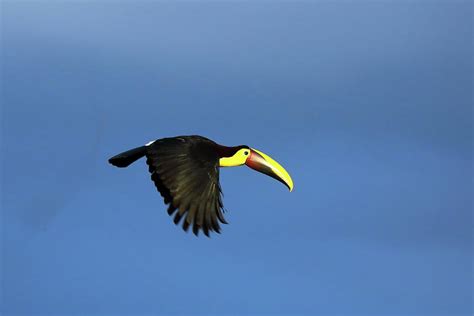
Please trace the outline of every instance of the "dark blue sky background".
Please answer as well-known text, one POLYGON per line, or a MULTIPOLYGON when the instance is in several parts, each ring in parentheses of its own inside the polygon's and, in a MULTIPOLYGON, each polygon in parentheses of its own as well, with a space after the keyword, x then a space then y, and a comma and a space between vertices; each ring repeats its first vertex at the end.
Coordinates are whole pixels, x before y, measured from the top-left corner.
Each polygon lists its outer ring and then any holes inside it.
POLYGON ((472 134, 473 14, 471 1, 261 2, 132 2, 17 2, 1 2, 2 68, 2 258, 2 314, 87 315, 147 314, 258 315, 472 315, 472 134), (220 175, 229 225, 210 239, 186 234, 173 224, 151 181, 143 160, 122 171, 107 164, 109 156, 160 137, 199 133, 225 145, 247 144, 269 154, 285 166, 295 181, 295 190, 290 194, 282 184, 245 167, 224 169, 220 175))

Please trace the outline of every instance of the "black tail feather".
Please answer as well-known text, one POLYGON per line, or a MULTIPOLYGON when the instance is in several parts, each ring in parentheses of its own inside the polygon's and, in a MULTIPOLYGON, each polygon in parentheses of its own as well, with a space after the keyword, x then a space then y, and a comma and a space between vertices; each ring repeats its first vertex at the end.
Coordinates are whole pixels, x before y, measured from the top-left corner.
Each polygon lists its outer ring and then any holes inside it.
POLYGON ((147 147, 145 146, 141 146, 121 153, 109 159, 109 163, 117 167, 123 168, 128 166, 132 163, 146 155, 147 147))

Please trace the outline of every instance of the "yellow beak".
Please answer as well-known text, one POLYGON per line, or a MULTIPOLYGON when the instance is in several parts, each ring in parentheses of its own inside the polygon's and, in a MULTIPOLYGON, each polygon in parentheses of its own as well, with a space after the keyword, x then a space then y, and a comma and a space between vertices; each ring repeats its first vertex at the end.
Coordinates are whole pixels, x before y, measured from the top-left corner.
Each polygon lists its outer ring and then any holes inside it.
POLYGON ((293 190, 293 182, 291 177, 285 169, 277 162, 269 156, 258 150, 251 148, 250 153, 245 163, 249 167, 265 174, 272 177, 286 185, 289 188, 290 192, 293 190))

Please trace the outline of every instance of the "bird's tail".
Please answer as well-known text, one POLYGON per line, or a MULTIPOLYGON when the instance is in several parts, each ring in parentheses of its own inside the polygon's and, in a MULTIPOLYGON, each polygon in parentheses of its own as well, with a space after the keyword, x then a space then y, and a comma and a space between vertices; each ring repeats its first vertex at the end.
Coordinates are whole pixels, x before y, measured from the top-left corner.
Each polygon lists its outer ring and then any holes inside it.
POLYGON ((147 147, 146 146, 142 146, 126 151, 114 156, 108 160, 109 163, 117 167, 123 168, 128 166, 137 160, 145 156, 146 154, 147 147))

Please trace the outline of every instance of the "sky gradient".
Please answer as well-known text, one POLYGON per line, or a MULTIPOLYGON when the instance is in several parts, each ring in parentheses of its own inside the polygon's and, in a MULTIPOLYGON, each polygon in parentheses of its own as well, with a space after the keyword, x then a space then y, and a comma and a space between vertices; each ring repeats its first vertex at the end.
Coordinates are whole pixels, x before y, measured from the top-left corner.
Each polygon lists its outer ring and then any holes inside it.
POLYGON ((472 226, 473 6, 471 1, 270 2, 266 1, 196 2, 124 2, 102 1, 74 2, 46 1, 30 2, 1 1, 2 124, 1 215, 1 315, 384 315, 472 315, 473 252, 472 226), (225 145, 247 144, 272 156, 290 172, 296 186, 291 194, 281 183, 244 167, 221 170, 227 221, 222 234, 197 238, 175 226, 152 182, 143 159, 124 170, 108 165, 109 156, 157 138, 198 133, 225 145))

